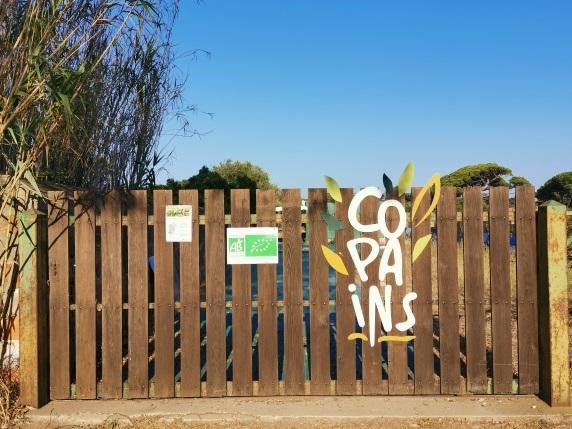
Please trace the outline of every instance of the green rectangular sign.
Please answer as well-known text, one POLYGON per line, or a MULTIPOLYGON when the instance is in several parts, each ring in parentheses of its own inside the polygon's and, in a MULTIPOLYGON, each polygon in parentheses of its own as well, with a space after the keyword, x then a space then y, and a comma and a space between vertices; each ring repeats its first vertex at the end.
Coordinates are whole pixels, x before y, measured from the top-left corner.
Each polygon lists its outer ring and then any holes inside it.
POLYGON ((227 228, 227 264, 278 264, 278 229, 270 227, 260 227, 258 228, 227 228))

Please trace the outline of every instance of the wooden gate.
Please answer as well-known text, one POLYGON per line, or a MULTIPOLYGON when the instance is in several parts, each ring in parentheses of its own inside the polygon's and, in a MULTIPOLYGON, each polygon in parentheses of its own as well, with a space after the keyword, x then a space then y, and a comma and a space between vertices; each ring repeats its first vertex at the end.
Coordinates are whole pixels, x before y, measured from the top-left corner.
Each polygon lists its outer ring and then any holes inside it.
MULTIPOLYGON (((226 202, 223 190, 206 190, 200 200, 198 191, 133 191, 127 198, 111 192, 101 204, 82 203, 82 193, 51 192, 48 219, 50 358, 50 399, 69 399, 225 396, 452 394, 477 393, 531 394, 539 391, 536 226, 535 199, 532 187, 517 187, 514 199, 506 187, 492 188, 483 200, 482 188, 467 188, 459 199, 454 188, 443 188, 436 214, 414 227, 403 238, 405 283, 391 304, 395 318, 403 318, 402 297, 408 290, 418 293, 412 307, 417 321, 410 333, 415 341, 382 343, 373 347, 347 338, 357 327, 348 287, 356 275, 336 276, 323 257, 321 246, 328 243, 328 228, 321 215, 329 209, 326 189, 308 190, 308 212, 301 211, 301 192, 295 188, 281 191, 281 211, 276 211, 275 191, 233 190, 226 202), (225 226, 278 226, 282 239, 279 265, 225 265, 225 226), (174 202, 194 206, 193 242, 172 244, 165 241, 165 206, 174 202), (411 260, 411 240, 433 233, 432 243, 414 264, 411 260)), ((346 226, 336 232, 332 246, 351 268, 345 244, 355 236, 346 216, 353 189, 342 189, 343 203, 335 204, 334 213, 346 226)), ((379 202, 366 198, 361 209, 361 222, 375 221, 379 202)), ((392 283, 393 278, 379 279, 377 266, 368 266, 369 284, 392 283)), ((421 215, 430 203, 428 194, 422 204, 421 215)))

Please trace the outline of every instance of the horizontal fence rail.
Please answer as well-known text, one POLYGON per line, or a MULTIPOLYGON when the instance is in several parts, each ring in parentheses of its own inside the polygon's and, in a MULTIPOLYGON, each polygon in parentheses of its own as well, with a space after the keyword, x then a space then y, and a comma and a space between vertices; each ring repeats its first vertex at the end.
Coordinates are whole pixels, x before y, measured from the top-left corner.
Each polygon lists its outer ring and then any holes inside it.
MULTIPOLYGON (((508 217, 509 223, 514 224, 515 222, 515 208, 509 208, 508 217)), ((276 223, 279 224, 283 223, 283 214, 279 213, 276 213, 272 215, 276 223)), ((305 224, 309 222, 309 218, 307 212, 302 212, 300 216, 301 223, 305 224)), ((154 215, 151 214, 147 216, 147 225, 155 225, 155 220, 154 215)), ((249 216, 251 225, 257 225, 257 214, 250 214, 249 216)), ((224 217, 224 221, 225 225, 232 225, 231 215, 227 214, 224 217)), ((206 215, 200 214, 198 223, 201 225, 205 225, 206 221, 206 215)), ((456 214, 457 221, 460 222, 463 220, 463 211, 457 211, 456 214)), ((436 216, 434 214, 430 216, 430 226, 436 226, 436 216)), ((129 225, 128 215, 122 216, 122 225, 125 226, 129 225)), ((101 217, 98 213, 95 218, 95 222, 97 226, 101 226, 101 217)), ((482 213, 483 221, 486 222, 489 220, 489 215, 486 211, 482 213)), ((69 225, 73 225, 75 218, 72 214, 69 217, 69 225)), ((568 216, 572 216, 572 211, 568 211, 568 216)), ((411 220, 409 212, 408 214, 408 220, 411 220)))
MULTIPOLYGON (((308 212, 301 212, 301 191, 292 189, 281 192, 282 213, 276 213, 277 202, 274 190, 258 190, 255 195, 246 190, 232 190, 228 200, 222 190, 206 190, 203 197, 198 191, 132 191, 128 204, 118 193, 111 193, 95 205, 82 204, 81 193, 49 192, 48 241, 51 399, 150 398, 217 396, 442 394, 537 393, 539 384, 536 260, 536 206, 532 187, 517 187, 513 202, 506 188, 492 188, 485 204, 482 188, 469 188, 459 197, 454 188, 444 188, 435 214, 419 223, 421 214, 407 221, 407 233, 399 239, 403 250, 404 284, 394 293, 391 304, 394 321, 404 321, 402 301, 407 291, 418 294, 412 306, 417 324, 401 335, 416 336, 414 341, 370 344, 347 340, 349 335, 358 331, 348 284, 357 284, 367 318, 367 289, 372 284, 381 288, 396 281, 392 274, 380 279, 377 262, 367 267, 368 282, 361 284, 348 255, 346 243, 357 236, 346 215, 354 190, 342 189, 342 202, 330 204, 325 189, 308 190, 308 212), (280 233, 278 265, 226 265, 226 227, 277 226, 280 233), (165 241, 165 207, 173 203, 193 205, 193 242, 171 243, 165 241), (321 253, 324 244, 340 255, 349 271, 348 276, 336 275, 321 253), (432 233, 432 241, 423 254, 412 263, 412 242, 432 233), (343 228, 331 232, 321 216, 326 211, 340 220, 343 228)), ((360 212, 361 222, 376 223, 379 201, 365 199, 360 212)), ((418 211, 422 213, 430 206, 430 195, 426 194, 418 211)), ((375 232, 366 235, 381 243, 381 237, 375 232)), ((388 216, 388 225, 396 225, 397 220, 388 216)))

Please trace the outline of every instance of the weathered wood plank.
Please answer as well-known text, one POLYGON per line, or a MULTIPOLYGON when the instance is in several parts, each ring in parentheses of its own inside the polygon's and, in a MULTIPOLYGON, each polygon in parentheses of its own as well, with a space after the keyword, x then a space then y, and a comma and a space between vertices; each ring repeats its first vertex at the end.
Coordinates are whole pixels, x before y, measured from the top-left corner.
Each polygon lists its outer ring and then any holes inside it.
POLYGON ((495 187, 490 189, 490 217, 490 269, 492 312, 493 381, 493 388, 495 394, 512 392, 512 353, 511 314, 510 267, 508 208, 509 204, 508 197, 508 187, 495 187))
POLYGON ((456 394, 460 392, 460 348, 458 302, 459 291, 458 282, 457 249, 456 188, 444 187, 437 208, 438 240, 438 272, 439 294, 439 329, 441 388, 441 394, 456 394))
POLYGON ((128 211, 128 224, 127 228, 128 242, 128 301, 129 305, 128 318, 128 349, 129 353, 128 368, 128 398, 147 398, 149 385, 148 378, 148 352, 149 344, 148 321, 148 268, 147 249, 148 245, 147 232, 147 192, 140 190, 130 192, 132 197, 128 211))
POLYGON ((285 326, 284 330, 285 372, 285 384, 286 394, 293 395, 299 395, 304 394, 304 368, 302 286, 302 250, 300 212, 301 202, 300 191, 296 189, 285 189, 282 194, 283 212, 283 273, 285 326))
POLYGON ((75 198, 76 202, 74 210, 75 218, 75 277, 76 329, 75 333, 76 339, 76 399, 96 399, 96 290, 95 267, 95 211, 93 207, 83 205, 77 201, 85 194, 75 191, 75 198))
POLYGON ((538 300, 539 314, 539 396, 551 406, 570 406, 569 337, 568 291, 567 270, 567 225, 566 206, 550 200, 539 207, 538 216, 538 254, 539 268, 538 272, 539 288, 538 300))
POLYGON ((70 342, 69 334, 70 330, 69 307, 69 251, 68 247, 69 239, 69 201, 65 192, 51 191, 48 193, 49 207, 48 230, 49 260, 49 273, 50 333, 59 332, 63 335, 50 335, 50 399, 70 399, 70 342))
POLYGON ((308 197, 309 239, 310 274, 310 301, 311 377, 311 395, 328 395, 330 391, 330 354, 329 331, 329 297, 328 266, 324 258, 321 247, 323 245, 328 245, 327 226, 320 216, 327 211, 327 195, 325 189, 309 189, 308 197))
MULTIPOLYGON (((408 370, 407 349, 408 343, 404 342, 388 342, 388 374, 389 394, 398 395, 411 394, 408 382, 408 370)), ((401 252, 403 256, 402 265, 402 284, 398 286, 394 273, 387 274, 385 280, 386 285, 392 287, 392 300, 391 304, 392 312, 393 328, 390 334, 393 336, 403 336, 407 334, 396 329, 395 324, 406 320, 406 315, 403 309, 403 300, 406 294, 405 285, 405 278, 406 264, 411 263, 411 259, 405 256, 405 236, 403 233, 399 239, 401 252)), ((399 214, 396 208, 390 207, 386 212, 386 223, 389 231, 395 231, 399 224, 399 214)), ((393 265, 395 258, 393 253, 389 259, 389 265, 393 265)), ((405 199, 402 195, 398 200, 405 205, 405 199)))
POLYGON ((351 294, 348 289, 349 284, 353 283, 355 278, 355 268, 347 249, 347 242, 354 238, 354 231, 348 220, 348 209, 353 196, 353 190, 349 188, 341 188, 342 202, 336 204, 336 218, 343 223, 344 227, 335 233, 336 251, 340 254, 348 272, 348 276, 336 274, 336 322, 337 342, 336 346, 337 354, 337 370, 336 393, 340 395, 357 395, 356 376, 356 345, 354 341, 347 340, 348 336, 356 330, 356 323, 351 298, 351 294))
POLYGON ((20 300, 19 304, 20 356, 19 366, 20 388, 19 402, 23 405, 38 408, 49 402, 49 372, 50 362, 48 342, 48 328, 49 318, 47 273, 48 275, 47 234, 47 220, 45 214, 39 214, 33 209, 20 214, 20 233, 18 247, 20 265, 19 280, 20 300))
POLYGON ((517 240, 516 255, 517 276, 518 352, 519 394, 533 394, 538 393, 539 385, 538 344, 538 318, 537 295, 536 215, 535 211, 536 207, 534 189, 530 186, 517 186, 516 191, 516 223, 515 227, 517 240))
MULTIPOLYGON (((251 311, 251 265, 232 265, 232 318, 233 370, 232 395, 237 396, 252 396, 252 334, 251 311)), ((231 226, 236 227, 250 227, 250 201, 248 189, 232 189, 231 194, 231 226)))
POLYGON ((101 212, 101 249, 102 271, 102 398, 113 399, 121 398, 123 390, 122 379, 122 267, 121 236, 121 202, 119 193, 115 192, 106 195, 101 212))
MULTIPOLYGON (((364 395, 388 394, 388 385, 387 381, 382 379, 382 362, 381 344, 377 342, 377 338, 375 338, 373 347, 369 342, 362 341, 362 369, 363 385, 362 389, 364 395)), ((368 280, 365 282, 361 282, 361 293, 363 313, 366 320, 365 333, 369 338, 369 291, 370 287, 375 287, 380 288, 379 267, 378 263, 372 263, 367 266, 365 270, 368 280)), ((360 216, 360 222, 365 225, 373 224, 377 223, 377 216, 379 205, 379 200, 369 197, 362 202, 360 216)), ((362 233, 362 236, 374 239, 379 244, 379 231, 368 233, 362 233)), ((371 250, 370 246, 366 245, 362 245, 362 258, 365 259, 371 250)), ((382 335, 381 329, 381 323, 377 317, 375 335, 382 335)), ((384 297, 383 289, 380 296, 384 297)))
POLYGON ((154 272, 155 324, 154 336, 155 342, 155 374, 154 381, 156 398, 165 398, 174 397, 174 298, 173 273, 173 244, 166 241, 165 222, 166 206, 172 204, 171 190, 154 190, 153 195, 153 209, 155 221, 154 232, 154 259, 155 263, 154 272))
POLYGON ((467 391, 476 394, 487 394, 487 374, 485 324, 484 287, 484 261, 482 187, 471 187, 464 190, 463 205, 464 263, 466 346, 467 362, 467 391))
MULTIPOLYGON (((416 394, 435 394, 434 369, 433 338, 431 261, 432 247, 430 243, 423 252, 412 265, 412 290, 417 294, 417 298, 413 302, 413 309, 416 320, 413 330, 415 335, 414 346, 414 381, 416 394)), ((426 193, 421 202, 412 223, 412 248, 419 239, 431 233, 430 222, 429 218, 419 222, 429 208, 430 204, 430 194, 426 193)), ((420 192, 421 188, 413 188, 412 193, 414 202, 420 192)))
POLYGON ((205 227, 206 255, 206 277, 207 323, 206 327, 207 333, 207 392, 207 396, 218 397, 226 395, 226 327, 225 294, 225 238, 224 215, 224 190, 205 190, 205 209, 206 223, 205 227))
MULTIPOLYGON (((277 280, 276 265, 262 264, 257 266, 258 272, 258 327, 259 337, 258 348, 259 370, 259 391, 261 395, 268 396, 278 395, 278 364, 277 341, 277 280)), ((257 190, 257 227, 272 227, 276 226, 275 205, 275 190, 257 190)))
POLYGON ((180 243, 180 282, 181 306, 180 313, 181 335, 181 384, 180 389, 182 397, 197 397, 201 396, 200 381, 200 305, 199 272, 199 213, 198 192, 194 190, 179 190, 179 204, 192 205, 192 243, 180 243))

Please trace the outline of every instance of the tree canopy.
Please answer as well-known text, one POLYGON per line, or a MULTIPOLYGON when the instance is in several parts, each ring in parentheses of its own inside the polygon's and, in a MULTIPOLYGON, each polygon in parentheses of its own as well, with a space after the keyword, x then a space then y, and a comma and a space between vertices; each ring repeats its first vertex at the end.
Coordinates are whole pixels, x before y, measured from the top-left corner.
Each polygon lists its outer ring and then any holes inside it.
POLYGON ((508 186, 512 187, 531 184, 526 178, 519 176, 513 176, 513 172, 510 168, 493 163, 481 163, 483 164, 468 165, 442 177, 441 182, 442 186, 451 186, 461 188, 472 186, 480 186, 486 188, 493 186, 508 186))
MULTIPOLYGON (((185 189, 196 189, 201 191, 207 189, 225 189, 225 205, 228 212, 230 205, 230 189, 250 189, 250 198, 251 210, 254 211, 256 207, 256 189, 273 189, 278 191, 278 187, 271 182, 269 174, 261 167, 249 162, 226 160, 210 168, 206 166, 201 167, 198 173, 185 180, 177 181, 169 178, 165 186, 159 186, 159 188, 165 188, 174 190, 185 189)), ((204 208, 204 193, 199 192, 199 205, 204 208)))
MULTIPOLYGON (((213 166, 212 170, 226 180, 232 188, 239 188, 250 182, 254 182, 255 186, 259 189, 276 189, 275 185, 271 183, 269 175, 264 169, 248 161, 233 161, 229 159, 213 166)), ((250 186, 245 187, 250 188, 250 186)))
POLYGON ((557 201, 569 207, 572 207, 572 171, 557 174, 544 183, 537 191, 537 197, 540 203, 552 200, 557 201))

